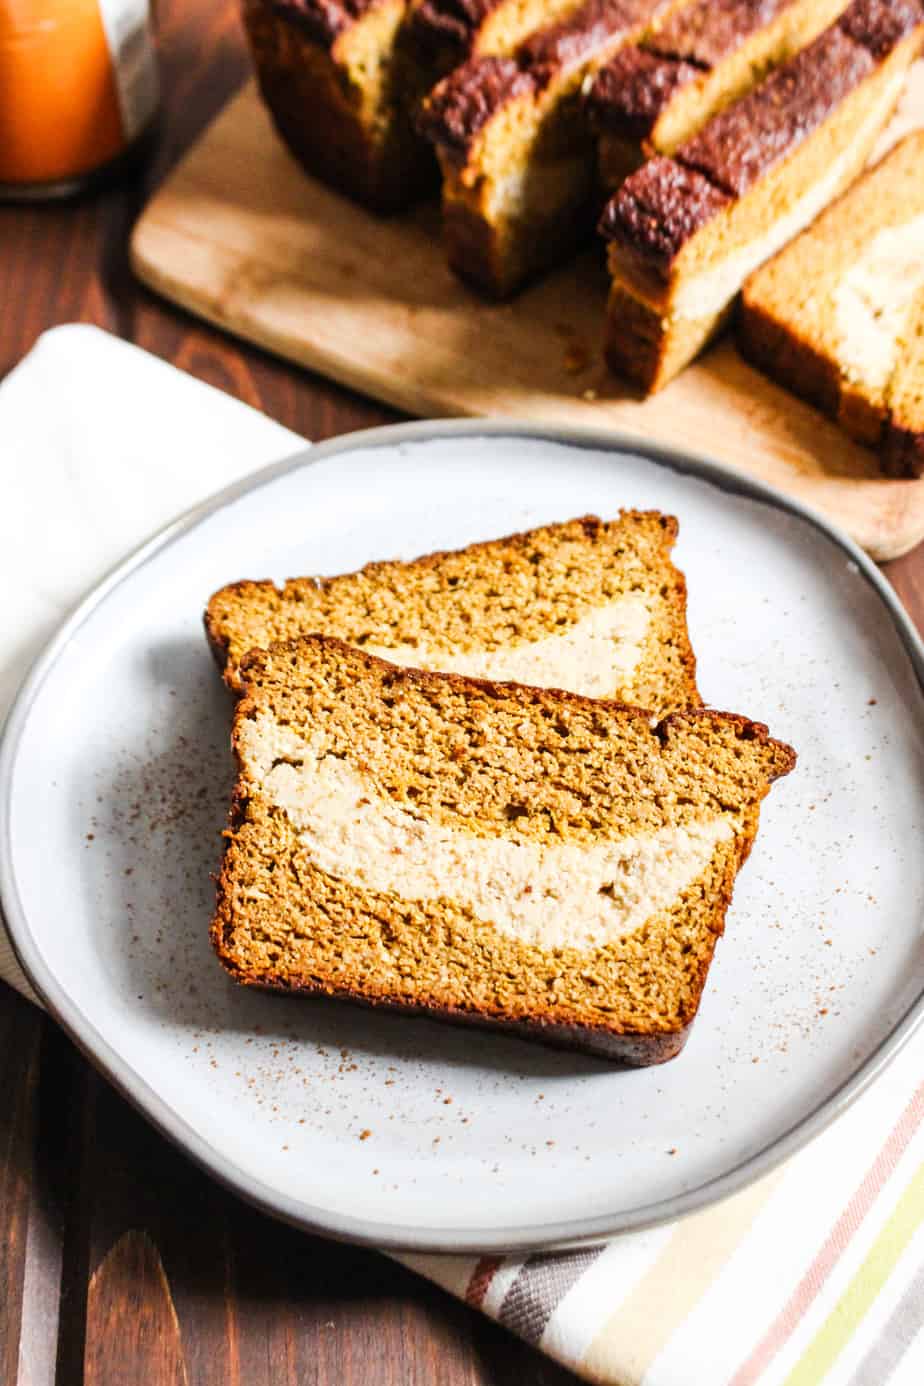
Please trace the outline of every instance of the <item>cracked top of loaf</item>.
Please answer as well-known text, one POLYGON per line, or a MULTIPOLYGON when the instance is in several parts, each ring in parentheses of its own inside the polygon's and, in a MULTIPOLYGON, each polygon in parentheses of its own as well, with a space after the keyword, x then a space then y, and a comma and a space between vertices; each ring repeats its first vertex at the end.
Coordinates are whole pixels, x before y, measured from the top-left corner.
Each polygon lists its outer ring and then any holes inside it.
POLYGON ((489 56, 471 59, 457 68, 435 88, 418 113, 416 123, 419 133, 439 147, 447 155, 463 164, 469 148, 479 133, 501 106, 510 100, 536 90, 533 75, 522 69, 514 58, 489 56))
POLYGON ((672 0, 586 0, 574 14, 538 31, 523 43, 512 58, 485 57, 472 59, 451 72, 432 92, 419 117, 418 128, 428 139, 452 156, 462 157, 491 118, 510 100, 527 93, 541 94, 557 74, 581 64, 589 55, 621 34, 633 34, 672 5, 672 0))
POLYGON ((447 44, 464 52, 469 48, 473 38, 487 17, 499 7, 503 0, 424 0, 413 7, 410 18, 415 32, 415 37, 432 46, 447 44))
POLYGON ((601 70, 588 97, 587 108, 595 127, 640 138, 649 132, 678 89, 719 65, 757 31, 771 24, 797 0, 696 0, 669 15, 644 43, 621 51, 601 70))
POLYGON ((805 139, 877 65, 869 50, 836 28, 775 72, 760 86, 721 113, 681 147, 682 163, 705 174, 714 184, 733 196, 741 196, 771 167, 805 139))
POLYGON ((271 0, 271 7, 274 12, 301 30, 316 43, 329 45, 378 4, 381 0, 271 0))
POLYGON ((617 239, 639 248, 658 267, 666 270, 686 241, 731 202, 731 198, 701 173, 667 157, 657 156, 643 167, 644 178, 634 176, 606 206, 598 228, 605 239, 617 239))
POLYGON ((632 45, 623 49, 599 72, 587 97, 585 108, 594 128, 601 133, 611 131, 630 138, 641 139, 648 135, 678 90, 697 78, 702 70, 699 66, 684 60, 665 58, 646 47, 632 45))

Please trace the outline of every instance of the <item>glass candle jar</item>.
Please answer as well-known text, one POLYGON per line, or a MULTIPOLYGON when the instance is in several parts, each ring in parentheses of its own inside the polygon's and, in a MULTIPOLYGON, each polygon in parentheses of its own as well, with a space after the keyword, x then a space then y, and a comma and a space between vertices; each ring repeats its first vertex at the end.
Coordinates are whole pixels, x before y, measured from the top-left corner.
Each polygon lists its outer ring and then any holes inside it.
POLYGON ((158 86, 148 0, 0 0, 0 199, 60 198, 81 191, 128 160, 152 125, 158 104, 158 86))

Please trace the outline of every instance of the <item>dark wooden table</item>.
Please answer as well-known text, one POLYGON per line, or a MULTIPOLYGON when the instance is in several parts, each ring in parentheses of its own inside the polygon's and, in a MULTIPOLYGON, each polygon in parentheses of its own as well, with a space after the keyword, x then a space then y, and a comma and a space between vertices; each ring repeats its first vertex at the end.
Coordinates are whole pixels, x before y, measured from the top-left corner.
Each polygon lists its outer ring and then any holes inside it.
MULTIPOLYGON (((576 1379, 431 1286, 373 1253, 321 1243, 261 1217, 216 1186, 149 1128, 95 1073, 46 1018, 0 983, 0 1386, 310 1386, 378 1386, 385 1383, 434 1386, 565 1386, 576 1379)), ((47 327, 75 320, 97 323, 229 392, 313 440, 395 419, 389 411, 222 336, 156 300, 133 281, 125 257, 129 229, 151 188, 240 83, 247 65, 234 0, 165 0, 157 7, 166 104, 164 126, 154 161, 133 179, 74 207, 0 209, 0 376, 8 372, 47 327)), ((887 570, 914 619, 924 627, 924 553, 923 547, 887 570)))

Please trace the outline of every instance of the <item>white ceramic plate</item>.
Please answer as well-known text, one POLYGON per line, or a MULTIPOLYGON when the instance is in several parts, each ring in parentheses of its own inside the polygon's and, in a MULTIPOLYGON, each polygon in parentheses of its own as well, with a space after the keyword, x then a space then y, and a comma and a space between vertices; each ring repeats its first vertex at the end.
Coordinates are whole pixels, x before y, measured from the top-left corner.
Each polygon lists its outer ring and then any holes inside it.
POLYGON ((856 548, 793 504, 705 464, 596 437, 473 423, 399 426, 340 440, 259 475, 172 528, 114 574, 77 612, 31 674, 8 724, 0 760, 0 889, 17 951, 38 992, 96 1063, 163 1130, 224 1181, 265 1208, 312 1229, 385 1246, 459 1250, 559 1246, 670 1218, 737 1189, 810 1138, 868 1083, 921 1019, 924 984, 924 713, 922 648, 887 587, 856 548), (351 570, 372 558, 416 555, 591 511, 610 517, 622 506, 662 508, 680 517, 679 562, 689 576, 691 629, 706 701, 762 720, 800 751, 798 770, 772 790, 753 857, 742 874, 695 1028, 682 1056, 662 1068, 633 1071, 499 1037, 320 1002, 249 993, 231 985, 209 951, 207 929, 231 774, 228 740, 230 705, 201 636, 201 610, 212 589, 234 578, 351 570))

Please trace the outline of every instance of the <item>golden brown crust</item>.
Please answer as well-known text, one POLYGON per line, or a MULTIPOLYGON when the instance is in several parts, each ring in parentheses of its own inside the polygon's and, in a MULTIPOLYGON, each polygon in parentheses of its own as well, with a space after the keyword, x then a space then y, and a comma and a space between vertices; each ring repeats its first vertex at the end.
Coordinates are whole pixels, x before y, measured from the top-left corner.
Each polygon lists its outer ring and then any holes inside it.
MULTIPOLYGON (((607 207, 602 228, 611 241, 609 259, 613 287, 608 316, 607 359, 652 390, 669 381, 702 349, 731 313, 748 269, 771 257, 783 240, 855 180, 898 99, 905 76, 924 39, 924 21, 911 23, 919 12, 909 4, 884 27, 897 38, 891 50, 862 29, 866 45, 852 36, 860 18, 882 19, 872 0, 854 0, 840 20, 757 89, 708 123, 699 135, 681 145, 672 159, 657 158, 629 178, 607 207), (683 197, 687 180, 695 196, 683 197)), ((844 391, 844 423, 854 431, 876 434, 882 419, 844 391)))
MULTIPOLYGON (((644 1035, 621 1034, 590 1024, 568 1024, 540 1016, 520 1021, 483 1009, 454 1006, 442 1002, 434 1005, 386 996, 377 997, 348 987, 334 987, 307 976, 299 979, 267 977, 261 973, 243 974, 229 968, 236 981, 243 985, 265 990, 344 1001, 377 1011, 434 1019, 456 1025, 471 1025, 539 1043, 548 1047, 586 1054, 628 1067, 654 1066, 669 1061, 681 1052, 692 1030, 693 1019, 671 1033, 644 1035)), ((213 922, 212 946, 220 953, 213 922)))
POLYGON ((672 154, 713 117, 755 88, 765 76, 804 48, 839 16, 848 0, 694 0, 675 11, 641 44, 621 51, 598 75, 586 103, 589 119, 600 135, 600 170, 605 187, 614 190, 648 157, 672 154))
POLYGON ((677 151, 685 166, 701 171, 714 185, 734 197, 741 197, 763 176, 818 129, 847 96, 875 71, 876 61, 866 47, 852 41, 836 25, 746 95, 710 121, 677 151))
POLYGON ((919 0, 899 0, 893 10, 875 0, 853 0, 841 17, 808 46, 748 94, 713 118, 670 158, 656 157, 632 175, 607 204, 600 222, 601 235, 625 247, 665 280, 684 247, 705 227, 808 140, 899 48, 908 43, 918 47, 924 32, 924 4, 919 0))
POLYGON ((616 242, 631 251, 656 273, 665 278, 683 246, 704 226, 722 212, 732 202, 729 194, 719 188, 702 173, 674 159, 657 156, 633 174, 605 206, 598 225, 599 233, 604 240, 616 242))
POLYGON ((458 67, 441 81, 426 103, 418 124, 423 134, 456 162, 464 163, 478 135, 506 104, 522 95, 539 94, 558 75, 619 38, 642 28, 673 0, 585 0, 574 13, 537 30, 518 49, 515 56, 474 58, 458 67))
POLYGON ((616 133, 628 139, 640 142, 650 135, 660 117, 680 88, 696 80, 702 68, 687 61, 664 56, 640 45, 630 45, 619 52, 597 75, 585 101, 585 106, 591 125, 598 134, 616 133))
POLYGON ((450 73, 425 100, 418 124, 437 151, 444 178, 445 235, 451 267, 467 281, 495 298, 505 298, 590 239, 600 199, 594 142, 582 111, 581 91, 583 80, 622 45, 637 39, 661 15, 681 0, 583 0, 576 10, 534 32, 512 55, 476 58, 450 73))
POLYGON ((475 56, 455 68, 436 85, 417 114, 415 122, 418 132, 435 146, 448 161, 463 166, 477 137, 502 106, 519 97, 531 95, 535 89, 534 76, 513 57, 499 55, 475 56))
POLYGON ((631 176, 605 208, 599 227, 602 236, 628 247, 665 278, 683 247, 701 230, 817 129, 849 92, 872 73, 875 63, 866 49, 852 42, 835 27, 755 90, 709 122, 701 132, 681 146, 673 158, 656 157, 631 176))

